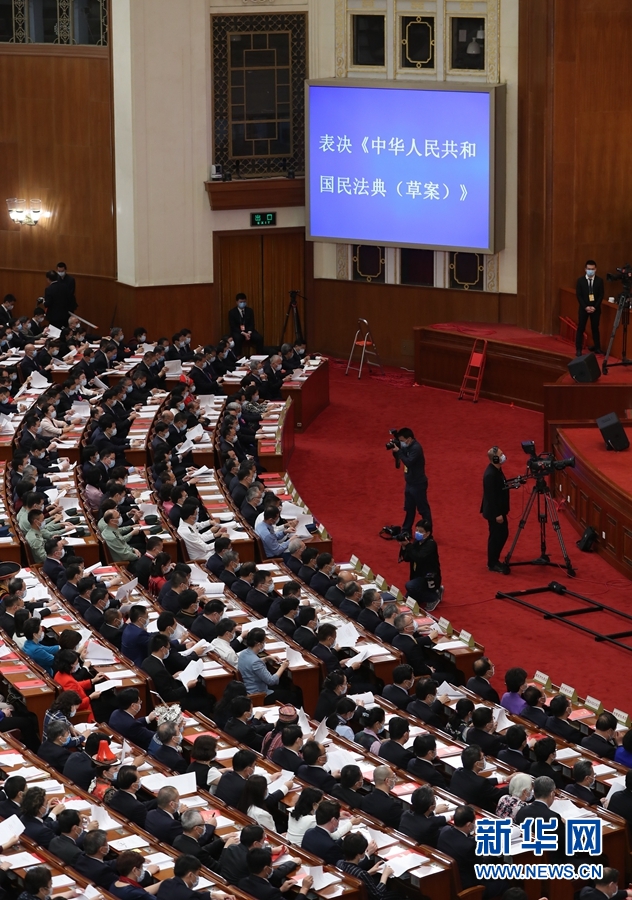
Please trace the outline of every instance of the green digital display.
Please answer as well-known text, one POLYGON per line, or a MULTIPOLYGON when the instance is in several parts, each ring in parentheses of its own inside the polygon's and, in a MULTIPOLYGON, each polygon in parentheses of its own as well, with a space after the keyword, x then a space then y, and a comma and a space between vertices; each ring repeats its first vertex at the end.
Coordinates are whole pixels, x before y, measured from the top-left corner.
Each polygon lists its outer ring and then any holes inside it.
POLYGON ((258 212, 250 214, 250 221, 251 227, 259 227, 276 226, 276 212, 258 212))

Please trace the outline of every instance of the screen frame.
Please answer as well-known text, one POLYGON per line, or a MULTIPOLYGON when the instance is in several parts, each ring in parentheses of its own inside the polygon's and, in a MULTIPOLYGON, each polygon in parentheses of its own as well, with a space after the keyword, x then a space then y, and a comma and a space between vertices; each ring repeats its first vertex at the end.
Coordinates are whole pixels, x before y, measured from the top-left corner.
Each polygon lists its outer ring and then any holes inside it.
POLYGON ((400 247, 449 252, 469 252, 491 255, 505 248, 506 168, 506 85, 477 83, 391 81, 349 78, 345 79, 309 79, 305 81, 306 150, 305 157, 305 239, 313 242, 354 244, 388 247, 400 247), (489 139, 490 155, 488 244, 484 247, 479 247, 423 243, 407 243, 358 239, 353 241, 349 237, 313 235, 311 229, 310 128, 310 87, 353 88, 372 88, 394 90, 436 91, 482 93, 488 94, 490 101, 489 139))

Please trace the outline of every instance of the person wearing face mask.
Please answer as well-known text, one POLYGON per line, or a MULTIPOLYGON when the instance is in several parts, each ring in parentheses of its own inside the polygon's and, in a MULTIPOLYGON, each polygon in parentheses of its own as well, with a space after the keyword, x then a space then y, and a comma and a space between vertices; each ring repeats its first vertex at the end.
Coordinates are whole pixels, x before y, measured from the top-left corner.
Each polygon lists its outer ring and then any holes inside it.
POLYGON ((596 274, 597 266, 595 261, 591 259, 585 263, 585 272, 576 282, 576 295, 578 303, 578 323, 576 333, 576 356, 580 357, 583 353, 583 345, 584 333, 590 319, 593 345, 589 347, 589 351, 603 355, 601 345, 599 328, 602 302, 604 295, 604 283, 602 278, 596 274))
POLYGON ((156 864, 145 867, 145 857, 139 851, 129 850, 120 852, 116 860, 115 868, 118 876, 116 881, 109 887, 109 891, 120 900, 147 900, 148 895, 154 895, 160 886, 160 882, 144 887, 143 880, 149 880, 147 876, 155 874, 160 869, 156 864))
POLYGON ((217 346, 217 362, 216 371, 219 376, 233 371, 237 368, 238 362, 237 357, 234 352, 235 344, 233 337, 229 335, 222 337, 217 346))
POLYGON ((252 707, 252 700, 248 697, 235 697, 231 703, 230 710, 231 715, 224 727, 224 731, 240 743, 249 747, 257 752, 261 752, 264 737, 274 726, 262 719, 263 713, 261 710, 253 716, 252 707))
POLYGON ((55 657, 55 665, 57 670, 54 676, 54 681, 64 690, 71 690, 77 693, 82 700, 77 710, 88 713, 88 721, 93 722, 95 719, 92 710, 91 700, 99 699, 99 693, 94 690, 94 686, 106 679, 105 673, 100 673, 93 677, 78 681, 77 674, 80 667, 80 657, 74 650, 59 650, 55 657))
POLYGON ((201 712, 205 715, 211 715, 215 704, 215 698, 207 692, 205 683, 197 678, 193 678, 186 685, 169 673, 165 662, 171 651, 170 640, 165 634, 156 633, 151 637, 149 645, 149 656, 142 662, 142 668, 153 680, 156 690, 166 702, 178 702, 183 709, 195 712, 201 712))
MULTIPOLYGON (((179 727, 175 722, 169 721, 158 726, 156 733, 157 742, 151 742, 149 749, 149 754, 172 770, 182 774, 188 769, 188 761, 183 757, 181 748, 182 740, 182 733, 179 727)), ((158 795, 158 808, 162 807, 160 794, 165 790, 176 791, 168 798, 163 794, 163 808, 173 816, 179 810, 179 794, 174 788, 166 789, 162 788, 158 795)), ((158 827, 154 830, 150 827, 149 812, 145 828, 161 840, 165 840, 170 830, 169 822, 166 829, 162 829, 162 836, 157 833, 158 827)), ((166 842, 171 843, 176 834, 181 833, 181 826, 175 833, 170 834, 170 839, 166 842)))
POLYGON ((202 395, 225 395, 224 389, 213 376, 214 374, 212 367, 206 367, 207 357, 204 353, 195 353, 193 357, 193 365, 189 371, 189 375, 196 389, 197 394, 202 395))
POLYGON ((199 502, 194 498, 189 498, 183 502, 180 514, 180 520, 177 531, 185 546, 188 559, 206 561, 212 555, 215 539, 214 526, 209 522, 199 523, 199 502))
MULTIPOLYGON (((23 879, 23 885, 24 889, 19 895, 18 900, 51 900, 52 890, 52 875, 50 869, 43 865, 38 866, 33 866, 27 869, 23 879)), ((57 897, 69 898, 74 896, 74 891, 70 890, 54 895, 57 897)), ((2 864, 0 868, 3 871, 11 868, 11 864, 7 862, 2 864)))
POLYGON ((588 885, 582 888, 579 894, 578 900, 604 900, 604 898, 609 898, 609 900, 631 900, 632 896, 632 890, 624 888, 619 889, 619 871, 611 867, 604 867, 602 873, 601 877, 596 879, 593 886, 588 885))
POLYGON ((279 518, 279 509, 275 506, 268 506, 263 513, 263 520, 254 528, 257 535, 261 540, 263 547, 265 558, 280 557, 287 551, 290 539, 294 537, 294 533, 285 526, 281 528, 276 528, 279 518))
POLYGON ((240 292, 236 296, 236 305, 229 311, 228 318, 230 334, 234 342, 234 351, 237 358, 242 357, 244 341, 254 344, 256 354, 261 356, 263 345, 263 336, 255 329, 255 318, 253 309, 248 306, 246 294, 240 292))
MULTIPOLYGON (((39 305, 34 310, 32 315, 27 324, 26 333, 32 337, 39 337, 44 330, 44 325, 46 314, 45 310, 39 305)), ((41 300, 44 298, 38 298, 41 300)))
POLYGON ((117 326, 111 328, 110 333, 110 341, 115 344, 117 348, 117 352, 116 357, 117 361, 122 362, 132 356, 132 350, 124 345, 124 336, 123 329, 117 326))
POLYGON ((56 769, 60 774, 63 773, 64 767, 72 751, 69 746, 72 738, 69 724, 61 720, 53 720, 48 727, 45 739, 41 744, 36 754, 49 765, 56 769))
POLYGON ((264 372, 267 378, 267 399, 274 401, 278 401, 282 400, 281 389, 285 377, 282 371, 282 365, 283 361, 281 355, 275 354, 270 357, 264 364, 264 372))
POLYGON ((13 312, 16 302, 17 302, 15 296, 11 294, 6 294, 0 307, 0 324, 6 327, 10 327, 14 321, 13 312))
POLYGON ((398 467, 403 463, 405 484, 404 503, 405 518, 401 531, 410 534, 412 530, 416 510, 423 519, 432 525, 432 517, 427 498, 428 479, 425 472, 425 458, 421 445, 415 438, 413 431, 408 428, 399 429, 387 446, 393 451, 393 456, 398 467))
POLYGON ((118 709, 113 712, 109 720, 110 727, 146 751, 155 733, 147 726, 156 721, 156 714, 154 710, 145 717, 140 716, 142 705, 140 694, 137 688, 125 688, 118 691, 116 697, 118 709))
POLYGON ((185 854, 176 859, 173 867, 174 877, 162 881, 155 896, 161 900, 212 900, 236 900, 233 896, 215 888, 212 893, 208 890, 195 891, 199 878, 199 873, 202 863, 196 856, 185 854))
POLYGON ((110 599, 106 585, 99 585, 92 590, 90 597, 91 606, 86 611, 84 615, 85 620, 95 631, 99 631, 104 621, 104 614, 110 605, 110 599))
POLYGON ((68 727, 70 731, 71 737, 68 747, 74 749, 80 747, 84 744, 85 738, 74 729, 70 721, 76 714, 81 702, 81 698, 79 694, 72 690, 64 690, 59 694, 54 702, 45 714, 43 728, 43 735, 45 739, 48 735, 48 727, 54 721, 60 721, 65 723, 68 727))
POLYGON ((139 355, 143 345, 147 342, 147 330, 143 325, 134 329, 132 338, 128 341, 129 348, 133 351, 134 355, 139 355))
POLYGON ((36 350, 35 345, 31 343, 27 343, 24 348, 24 356, 20 362, 19 365, 23 380, 27 378, 35 371, 43 375, 44 373, 44 368, 36 361, 36 350))
POLYGON ((114 562, 129 561, 141 557, 140 551, 129 545, 128 538, 141 533, 140 526, 130 526, 120 527, 123 518, 117 509, 108 509, 103 516, 105 525, 100 533, 107 546, 114 562))
POLYGON ((500 556, 508 538, 509 531, 507 518, 510 507, 509 490, 505 489, 506 480, 502 467, 506 460, 506 456, 498 446, 493 446, 487 453, 489 462, 483 477, 483 497, 480 511, 483 517, 488 523, 489 533, 487 549, 487 563, 489 571, 497 572, 506 575, 510 574, 510 566, 500 561, 500 556))
MULTIPOLYGON (((254 846, 248 850, 246 859, 248 875, 242 876, 237 885, 239 889, 257 900, 282 900, 286 887, 290 882, 284 881, 279 885, 279 881, 275 877, 275 871, 272 865, 271 848, 258 847, 254 846)), ((301 880, 299 896, 305 896, 311 889, 313 885, 313 877, 309 875, 301 880)))
POLYGON ((432 535, 432 524, 426 520, 421 520, 416 523, 413 540, 401 542, 400 559, 410 564, 410 576, 405 586, 407 595, 425 607, 426 612, 431 612, 440 604, 443 594, 443 590, 437 544, 432 535))

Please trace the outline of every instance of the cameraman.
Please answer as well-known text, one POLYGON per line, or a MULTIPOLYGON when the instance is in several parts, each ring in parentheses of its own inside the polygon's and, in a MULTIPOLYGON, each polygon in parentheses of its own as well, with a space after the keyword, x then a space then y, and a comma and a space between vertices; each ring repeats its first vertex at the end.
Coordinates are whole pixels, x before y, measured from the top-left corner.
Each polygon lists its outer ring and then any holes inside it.
POLYGON ((410 579, 405 585, 407 594, 420 604, 425 606, 426 612, 432 612, 441 602, 443 591, 437 545, 433 537, 430 522, 423 520, 417 522, 413 540, 402 542, 400 559, 410 563, 410 579))
POLYGON ((494 446, 488 452, 489 463, 483 477, 483 497, 480 512, 487 521, 489 526, 488 549, 488 570, 506 575, 510 574, 510 566, 500 562, 500 555, 508 538, 508 526, 507 515, 509 511, 509 492, 506 488, 506 479, 502 470, 502 466, 506 461, 506 457, 499 447, 494 446))
POLYGON ((423 450, 419 442, 415 438, 411 429, 403 428, 395 432, 392 440, 386 447, 393 450, 393 455, 398 466, 401 461, 404 465, 405 489, 404 503, 405 519, 401 531, 411 533, 416 511, 431 527, 432 521, 431 513, 427 498, 427 491, 428 481, 425 471, 425 460, 423 450))

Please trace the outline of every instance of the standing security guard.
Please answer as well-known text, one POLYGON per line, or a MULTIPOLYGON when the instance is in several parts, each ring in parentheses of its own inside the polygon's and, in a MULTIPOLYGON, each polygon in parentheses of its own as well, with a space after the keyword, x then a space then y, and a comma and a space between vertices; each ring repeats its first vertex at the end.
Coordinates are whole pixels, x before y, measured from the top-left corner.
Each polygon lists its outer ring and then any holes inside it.
POLYGON ((489 464, 486 469, 483 478, 483 497, 480 512, 487 521, 489 526, 488 549, 488 570, 507 575, 511 573, 508 564, 500 562, 500 555, 508 538, 508 525, 507 516, 510 507, 509 492, 505 487, 506 479, 502 470, 502 466, 506 461, 506 457, 499 447, 495 446, 488 451, 489 464))
POLYGON ((427 499, 428 480, 425 471, 425 460, 423 450, 419 442, 415 438, 411 429, 405 428, 398 430, 394 444, 399 446, 393 453, 394 458, 404 464, 405 488, 404 505, 405 519, 401 530, 411 534, 416 512, 432 527, 432 520, 430 508, 427 499))

